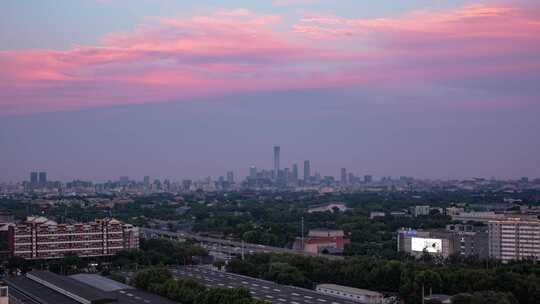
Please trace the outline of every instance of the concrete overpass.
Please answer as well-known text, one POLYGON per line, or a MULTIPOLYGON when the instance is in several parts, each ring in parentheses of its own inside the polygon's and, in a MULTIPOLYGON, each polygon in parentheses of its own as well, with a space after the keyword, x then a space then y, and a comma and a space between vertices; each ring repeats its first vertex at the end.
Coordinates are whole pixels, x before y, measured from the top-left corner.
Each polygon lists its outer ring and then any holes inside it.
POLYGON ((270 253, 293 254, 305 256, 315 256, 333 259, 343 259, 343 257, 323 254, 315 254, 302 251, 285 248, 268 246, 264 245, 249 243, 207 237, 192 233, 183 231, 174 232, 156 229, 144 228, 140 228, 141 236, 145 238, 163 238, 183 242, 189 240, 199 243, 202 247, 206 248, 210 253, 214 252, 222 256, 219 257, 228 256, 241 256, 242 254, 263 253, 270 253))

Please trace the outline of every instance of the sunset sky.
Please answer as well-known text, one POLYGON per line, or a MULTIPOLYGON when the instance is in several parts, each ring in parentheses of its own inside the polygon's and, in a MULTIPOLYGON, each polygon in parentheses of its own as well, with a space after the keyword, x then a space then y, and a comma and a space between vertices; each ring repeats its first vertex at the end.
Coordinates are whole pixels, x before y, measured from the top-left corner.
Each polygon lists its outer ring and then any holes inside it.
POLYGON ((27 179, 29 170, 47 170, 52 179, 80 179, 105 180, 127 175, 139 179, 144 175, 174 179, 224 175, 228 169, 245 176, 249 164, 270 168, 273 145, 281 145, 284 167, 310 158, 315 169, 325 175, 336 175, 342 166, 357 174, 400 175, 433 178, 502 177, 540 177, 540 1, 308 0, 198 1, 158 0, 3 0, 0 4, 0 181, 27 179))

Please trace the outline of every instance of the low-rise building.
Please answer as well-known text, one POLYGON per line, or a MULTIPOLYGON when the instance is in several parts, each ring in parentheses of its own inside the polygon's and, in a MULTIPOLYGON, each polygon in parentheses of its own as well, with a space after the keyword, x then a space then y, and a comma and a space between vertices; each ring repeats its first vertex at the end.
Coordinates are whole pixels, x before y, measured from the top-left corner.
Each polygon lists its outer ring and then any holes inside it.
POLYGON ((310 206, 308 210, 308 213, 320 212, 324 212, 329 211, 333 212, 337 210, 342 212, 347 210, 345 203, 337 202, 334 202, 330 203, 322 204, 310 206))
POLYGON ((31 271, 24 275, 9 277, 5 277, 4 279, 10 290, 10 303, 24 303, 47 304, 53 303, 64 304, 122 304, 145 303, 174 304, 176 303, 162 297, 136 289, 132 287, 98 275, 87 274, 77 275, 69 277, 60 275, 45 271, 31 271))
POLYGON ((447 215, 452 216, 457 215, 461 213, 465 212, 464 208, 460 207, 449 207, 445 209, 446 216, 447 215))
POLYGON ((386 215, 386 213, 384 212, 370 212, 370 219, 373 219, 379 217, 385 217, 386 215))
POLYGON ((44 217, 28 217, 27 221, 23 224, 9 226, 9 243, 12 254, 26 259, 43 259, 62 258, 65 254, 72 253, 82 257, 101 256, 109 256, 126 249, 136 249, 139 245, 139 233, 138 228, 128 224, 124 224, 114 219, 108 218, 86 223, 80 223, 71 225, 65 224, 59 224, 44 217))
POLYGON ((385 297, 381 293, 374 291, 332 284, 320 284, 316 286, 316 290, 321 293, 334 296, 356 302, 360 303, 371 304, 379 304, 383 303, 383 298, 385 297))
POLYGON ((321 253, 338 254, 343 252, 345 245, 350 243, 349 239, 345 237, 344 232, 341 230, 315 229, 317 230, 310 230, 307 237, 303 239, 303 243, 301 238, 297 238, 292 248, 315 254, 321 253))

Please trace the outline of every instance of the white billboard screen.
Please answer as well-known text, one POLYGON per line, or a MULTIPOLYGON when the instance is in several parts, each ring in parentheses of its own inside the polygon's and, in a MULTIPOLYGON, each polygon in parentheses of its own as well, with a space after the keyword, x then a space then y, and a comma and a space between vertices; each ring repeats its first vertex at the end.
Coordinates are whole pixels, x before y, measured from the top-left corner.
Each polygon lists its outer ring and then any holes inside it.
POLYGON ((442 241, 441 239, 437 239, 423 238, 413 237, 411 240, 411 247, 412 251, 421 252, 425 251, 429 253, 441 253, 442 251, 442 241))

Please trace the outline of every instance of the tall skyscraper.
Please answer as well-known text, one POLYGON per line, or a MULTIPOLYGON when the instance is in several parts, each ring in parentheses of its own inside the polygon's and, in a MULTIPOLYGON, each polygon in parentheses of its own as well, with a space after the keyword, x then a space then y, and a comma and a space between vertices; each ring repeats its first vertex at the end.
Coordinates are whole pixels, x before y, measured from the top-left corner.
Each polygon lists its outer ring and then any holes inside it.
POLYGON ((308 181, 310 179, 311 175, 310 162, 309 160, 305 160, 304 163, 304 181, 308 181))
POLYGON ((149 186, 150 184, 150 177, 148 176, 144 176, 143 181, 143 182, 145 186, 149 186))
POLYGON ((347 175, 347 171, 346 168, 341 168, 341 184, 345 185, 346 184, 348 183, 347 175))
POLYGON ((298 172, 298 164, 293 164, 292 169, 292 179, 295 181, 297 181, 299 177, 298 172))
POLYGON ((30 175, 30 183, 33 185, 37 185, 38 183, 38 172, 31 172, 30 175))
POLYGON ((41 185, 46 185, 47 183, 47 173, 45 172, 39 172, 38 183, 41 185))
POLYGON ((228 171, 227 174, 227 181, 229 184, 233 184, 234 182, 234 175, 233 171, 228 171))
POLYGON ((254 165, 250 166, 249 173, 249 177, 252 179, 256 179, 257 177, 257 170, 256 166, 252 166, 254 165))
POLYGON ((365 175, 364 178, 364 182, 366 183, 370 183, 374 180, 373 179, 372 175, 365 175))
POLYGON ((280 147, 275 145, 273 150, 274 152, 274 178, 277 179, 279 175, 280 167, 280 147))

